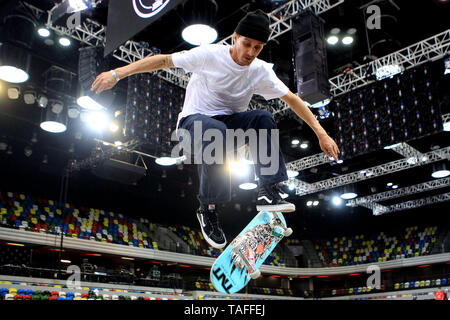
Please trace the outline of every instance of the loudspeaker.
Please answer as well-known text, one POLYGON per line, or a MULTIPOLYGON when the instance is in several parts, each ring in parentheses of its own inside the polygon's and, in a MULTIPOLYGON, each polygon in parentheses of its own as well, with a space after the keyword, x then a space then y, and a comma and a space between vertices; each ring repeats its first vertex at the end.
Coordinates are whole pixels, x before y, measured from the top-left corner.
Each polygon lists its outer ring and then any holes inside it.
POLYGON ((324 100, 330 97, 330 87, 328 79, 328 72, 326 52, 326 46, 324 36, 324 21, 310 11, 304 11, 292 18, 292 41, 294 52, 295 75, 297 84, 298 95, 308 103, 313 104, 324 100))
POLYGON ((146 175, 146 169, 143 167, 135 165, 125 162, 113 159, 107 159, 100 164, 92 170, 93 174, 101 178, 118 182, 131 185, 137 182, 141 179, 146 175))
POLYGON ((113 102, 115 98, 115 94, 113 90, 107 90, 97 94, 93 93, 90 89, 97 76, 101 73, 109 70, 110 63, 108 58, 103 57, 104 47, 85 47, 79 49, 78 73, 80 86, 84 95, 88 95, 105 107, 110 106, 113 102))

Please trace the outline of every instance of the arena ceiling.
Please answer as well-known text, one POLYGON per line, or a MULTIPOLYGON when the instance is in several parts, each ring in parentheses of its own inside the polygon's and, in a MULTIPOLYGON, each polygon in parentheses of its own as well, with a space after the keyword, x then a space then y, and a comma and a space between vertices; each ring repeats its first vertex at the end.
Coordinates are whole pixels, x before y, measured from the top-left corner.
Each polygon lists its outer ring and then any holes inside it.
MULTIPOLYGON (((93 139, 99 137, 74 123, 67 132, 61 135, 50 134, 39 128, 41 109, 35 105, 26 105, 22 99, 12 100, 7 97, 8 82, 0 82, 0 142, 3 146, 0 151, 0 158, 3 190, 22 191, 52 198, 61 197, 61 175, 70 159, 82 160, 91 156, 98 144, 93 139), (32 150, 32 154, 27 156, 24 151, 28 148, 32 150)), ((374 57, 380 57, 423 40, 448 29, 449 3, 445 1, 422 1, 420 5, 407 0, 375 1, 362 0, 354 1, 348 0, 320 15, 325 23, 325 35, 335 28, 343 30, 356 29, 355 40, 352 46, 327 47, 327 61, 330 78, 340 74, 347 68, 354 68, 365 63, 374 57), (365 30, 364 9, 370 4, 377 4, 382 11, 382 29, 378 32, 370 32, 368 39, 365 30)), ((148 167, 147 176, 134 185, 125 185, 98 178, 88 170, 77 172, 70 177, 67 193, 68 201, 99 208, 125 212, 129 215, 139 217, 145 216, 152 221, 198 226, 194 213, 198 205, 196 195, 198 186, 196 169, 190 166, 163 168, 155 164, 151 158, 144 158, 148 167)), ((372 216, 372 210, 361 207, 334 207, 329 200, 342 188, 333 188, 297 197, 294 192, 290 192, 290 198, 297 206, 297 212, 288 217, 288 222, 303 231, 320 229, 319 225, 338 228, 351 228, 358 224, 366 224, 372 216), (312 200, 321 201, 317 207, 307 207, 306 203, 312 200)), ((36 36, 32 47, 33 57, 29 82, 20 87, 21 92, 42 86, 43 75, 52 65, 64 69, 76 76, 78 71, 78 49, 82 46, 74 40, 69 48, 46 44, 36 36)), ((313 183, 402 159, 403 156, 391 150, 379 150, 347 160, 342 164, 329 163, 302 170, 298 178, 307 183, 313 183)), ((183 20, 178 7, 132 38, 137 42, 144 41, 166 54, 193 48, 181 38, 180 30, 183 20)), ((313 132, 306 125, 287 116, 279 121, 282 149, 288 162, 319 154, 320 150, 313 132), (306 150, 290 146, 293 137, 311 142, 306 150)), ((384 175, 354 184, 360 196, 366 196, 388 191, 387 183, 391 182, 401 188, 430 181, 431 164, 384 175)), ((258 8, 269 12, 286 2, 265 0, 243 1, 218 1, 217 21, 219 40, 232 33, 236 24, 247 12, 258 8)), ((291 31, 268 43, 261 54, 262 58, 273 63, 278 76, 296 93, 296 88, 292 60, 291 31)), ((256 196, 253 191, 245 191, 235 188, 233 192, 233 202, 224 208, 224 227, 237 233, 255 212, 253 200, 256 196)), ((449 146, 448 132, 442 132, 407 142, 422 154, 449 146)), ((2 0, 0 6, 2 20, 13 9, 25 2, 43 11, 35 20, 44 24, 46 20, 45 12, 53 7, 56 1, 46 0, 8 1, 2 0)), ((448 192, 449 186, 437 190, 382 202, 386 206, 402 201, 418 199, 448 192)), ((104 1, 90 14, 92 19, 106 26, 108 1, 104 1)), ((448 76, 432 85, 447 89, 441 100, 441 113, 450 113, 448 99, 448 76)), ((430 212, 446 209, 446 203, 437 203, 423 207, 430 212)), ((126 83, 122 82, 116 89, 123 104, 126 94, 126 83)), ((333 117, 321 121, 324 127, 333 135, 333 117)), ((114 60, 118 66, 124 63, 114 60)))

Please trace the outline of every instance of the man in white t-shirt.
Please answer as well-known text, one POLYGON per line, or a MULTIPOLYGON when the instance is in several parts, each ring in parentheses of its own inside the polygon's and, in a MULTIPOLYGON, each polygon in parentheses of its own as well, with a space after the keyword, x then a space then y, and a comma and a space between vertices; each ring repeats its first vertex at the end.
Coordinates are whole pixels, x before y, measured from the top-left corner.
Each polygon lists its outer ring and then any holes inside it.
MULTIPOLYGON (((279 98, 288 104, 292 110, 310 126, 317 135, 321 149, 328 155, 338 160, 339 149, 334 141, 328 135, 302 100, 296 95, 277 77, 270 64, 257 58, 271 34, 268 17, 261 9, 246 15, 239 23, 233 36, 234 46, 219 45, 215 44, 196 47, 190 50, 167 55, 161 54, 149 57, 120 68, 100 74, 92 85, 91 90, 99 93, 104 90, 112 88, 120 79, 136 73, 149 72, 166 68, 178 67, 192 73, 186 92, 184 104, 177 123, 178 130, 183 129, 193 137, 195 128, 201 128, 203 134, 207 130, 212 129, 222 133, 225 141, 226 129, 256 130, 259 144, 264 138, 270 155, 273 150, 277 164, 275 172, 264 174, 270 165, 257 160, 255 164, 255 172, 259 179, 259 188, 257 200, 257 210, 289 212, 295 211, 295 206, 282 198, 279 183, 288 179, 284 160, 276 139, 271 139, 271 133, 277 128, 271 113, 263 110, 246 110, 253 94, 261 95, 267 100, 279 98)), ((218 220, 217 204, 229 202, 231 197, 230 175, 224 168, 223 162, 210 164, 202 163, 198 165, 200 188, 198 197, 200 204, 197 215, 204 237, 210 245, 216 248, 222 248, 228 243, 218 220)), ((201 140, 201 152, 212 142, 201 140)))

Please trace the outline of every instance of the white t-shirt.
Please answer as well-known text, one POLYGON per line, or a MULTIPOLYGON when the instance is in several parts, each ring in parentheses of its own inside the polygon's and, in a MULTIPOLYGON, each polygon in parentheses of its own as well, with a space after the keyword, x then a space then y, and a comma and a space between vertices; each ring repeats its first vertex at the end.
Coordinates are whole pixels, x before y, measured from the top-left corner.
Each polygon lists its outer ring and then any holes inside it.
POLYGON ((255 58, 249 66, 240 66, 231 57, 229 45, 210 44, 196 47, 187 51, 177 52, 172 55, 172 60, 175 67, 183 68, 186 72, 193 72, 186 89, 185 99, 182 111, 179 115, 178 120, 191 114, 200 113, 208 116, 225 115, 246 111, 253 94, 259 94, 267 100, 281 97, 287 94, 289 89, 276 75, 273 69, 273 65, 262 60, 255 58))

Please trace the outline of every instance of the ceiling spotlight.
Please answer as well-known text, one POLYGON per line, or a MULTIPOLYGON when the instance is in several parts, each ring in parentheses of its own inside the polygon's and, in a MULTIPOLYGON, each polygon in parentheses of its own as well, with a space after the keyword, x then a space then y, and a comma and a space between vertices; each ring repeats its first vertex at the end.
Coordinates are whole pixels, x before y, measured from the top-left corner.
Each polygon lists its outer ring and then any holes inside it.
POLYGON ((314 201, 307 201, 306 205, 309 207, 312 206, 313 202, 314 201))
POLYGON ((89 110, 94 110, 99 111, 97 110, 102 110, 104 107, 96 101, 91 97, 87 95, 83 96, 82 96, 77 99, 77 103, 83 108, 89 110))
POLYGON ((347 30, 347 34, 352 35, 356 34, 357 30, 356 28, 351 28, 347 30))
POLYGON ((71 45, 71 42, 69 38, 65 37, 61 37, 60 39, 59 37, 59 44, 64 47, 67 47, 71 45))
POLYGON ((288 187, 290 191, 294 190, 295 188, 295 184, 296 183, 293 182, 289 183, 288 187))
POLYGON ((450 171, 447 168, 444 162, 439 164, 434 164, 433 167, 432 177, 437 179, 446 177, 450 175, 450 171))
POLYGON ((68 109, 68 114, 69 118, 75 119, 76 118, 80 115, 80 111, 78 106, 74 105, 71 105, 68 109))
POLYGON ((32 91, 25 91, 23 96, 25 104, 31 105, 35 103, 36 101, 36 93, 32 91))
POLYGON ((89 4, 89 0, 68 0, 70 8, 68 10, 72 11, 70 12, 74 12, 81 11, 87 9, 89 4))
POLYGON ((334 36, 329 36, 327 39, 327 43, 331 45, 334 45, 338 43, 339 39, 338 37, 333 35, 334 36))
POLYGON ((352 36, 346 36, 342 39, 342 43, 345 45, 349 45, 352 44, 354 40, 352 36))
POLYGON ((315 201, 313 201, 312 205, 314 206, 318 206, 319 205, 319 201, 317 200, 315 201))
POLYGON ((300 141, 298 139, 294 139, 291 141, 291 145, 296 146, 299 144, 300 144, 300 141))
POLYGON ((160 157, 155 160, 155 162, 158 164, 164 166, 168 166, 175 165, 176 163, 176 158, 168 157, 160 157))
POLYGON ((332 35, 336 35, 339 34, 341 30, 339 29, 341 28, 334 28, 333 29, 332 28, 330 32, 332 35))
POLYGON ((63 103, 58 101, 54 101, 56 102, 53 102, 52 107, 52 112, 55 112, 53 113, 58 114, 62 112, 63 108, 63 103))
POLYGON ((387 187, 391 187, 393 184, 394 183, 391 182, 387 183, 387 187))
POLYGON ((308 143, 305 142, 301 144, 300 147, 301 149, 305 149, 308 148, 308 143))
POLYGON ((253 183, 243 183, 239 185, 239 188, 245 190, 252 190, 256 188, 257 186, 257 184, 253 183))
POLYGON ((40 27, 37 31, 39 35, 40 36, 44 38, 46 38, 50 36, 50 32, 47 28, 43 27, 40 27))
POLYGON ((287 170, 288 179, 289 178, 293 178, 299 175, 299 172, 295 170, 287 170))
POLYGON ((42 108, 46 108, 46 107, 48 103, 48 98, 44 95, 40 95, 38 98, 38 105, 42 108))
POLYGON ((448 122, 443 123, 443 131, 449 132, 450 130, 450 121, 446 121, 448 122))
POLYGON ((343 199, 338 196, 334 196, 332 199, 332 202, 334 206, 338 206, 342 205, 343 201, 341 200, 343 199))
POLYGON ((21 83, 26 82, 29 78, 29 77, 28 73, 21 69, 17 68, 13 66, 0 66, 0 79, 1 79, 7 82, 14 83, 21 83))
POLYGON ((246 176, 249 172, 249 164, 245 161, 239 160, 241 161, 231 161, 228 165, 229 170, 234 174, 236 174, 240 176, 246 176))
POLYGON ((22 48, 16 47, 7 43, 3 43, 0 47, 0 79, 12 83, 21 83, 25 82, 29 79, 29 75, 28 71, 30 66, 31 57, 29 53, 22 48))
POLYGON ((357 194, 353 192, 346 192, 348 193, 344 193, 340 195, 341 198, 347 200, 352 199, 357 197, 357 194))
POLYGON ((187 42, 193 45, 199 46, 201 45, 213 43, 217 38, 217 31, 213 28, 208 25, 202 24, 195 24, 187 27, 182 31, 182 38, 187 42))
POLYGON ((17 100, 19 98, 20 94, 20 92, 18 88, 12 87, 13 88, 8 88, 7 91, 8 98, 12 100, 17 100))
POLYGON ((107 127, 108 123, 108 116, 103 112, 89 112, 87 116, 87 124, 93 129, 97 131, 101 131, 105 129, 107 127))

